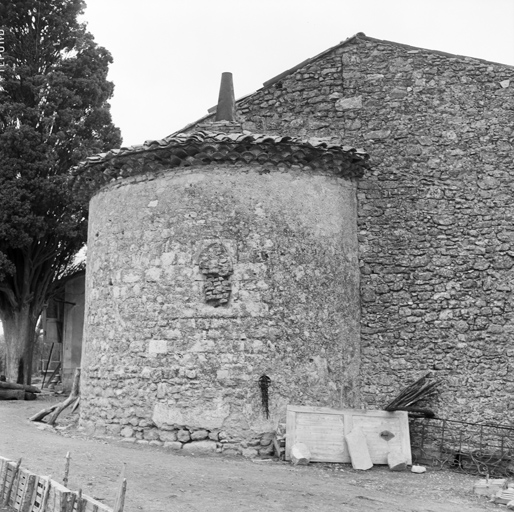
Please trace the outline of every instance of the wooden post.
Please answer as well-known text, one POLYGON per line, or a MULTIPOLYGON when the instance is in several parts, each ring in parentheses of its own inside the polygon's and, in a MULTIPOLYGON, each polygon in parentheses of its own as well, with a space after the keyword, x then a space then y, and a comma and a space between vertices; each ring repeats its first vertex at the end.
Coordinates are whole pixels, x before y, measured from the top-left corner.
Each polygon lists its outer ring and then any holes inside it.
POLYGON ((126 489, 127 482, 125 476, 125 464, 123 464, 119 479, 119 486, 118 491, 116 497, 115 504, 113 508, 113 512, 123 512, 125 499, 126 489))
POLYGON ((4 458, 3 465, 4 472, 2 486, 0 490, 0 502, 3 502, 3 498, 4 494, 5 494, 8 471, 9 463, 10 461, 4 458))
POLYGON ((71 458, 69 450, 66 455, 66 459, 64 473, 63 481, 63 485, 67 487, 68 485, 68 481, 70 465, 70 460, 71 458))
POLYGON ((6 506, 9 506, 9 503, 12 490, 17 475, 21 464, 21 457, 18 461, 12 474, 12 477, 8 487, 6 498, 4 502, 6 506))
POLYGON ((80 487, 77 494, 77 503, 76 512, 84 512, 84 501, 82 497, 82 490, 80 487))
POLYGON ((48 476, 40 506, 40 512, 45 512, 46 507, 49 497, 51 485, 51 476, 48 476))
POLYGON ((65 512, 73 512, 74 507, 77 496, 75 493, 70 493, 66 495, 65 512))
POLYGON ((52 342, 49 358, 46 365, 45 371, 43 377, 42 386, 40 387, 44 388, 46 377, 50 363, 53 350, 54 346, 54 342, 52 342))
POLYGON ((25 470, 21 470, 25 475, 25 485, 23 490, 23 494, 21 498, 19 512, 31 512, 33 507, 34 494, 34 490, 36 486, 37 479, 36 475, 25 470))

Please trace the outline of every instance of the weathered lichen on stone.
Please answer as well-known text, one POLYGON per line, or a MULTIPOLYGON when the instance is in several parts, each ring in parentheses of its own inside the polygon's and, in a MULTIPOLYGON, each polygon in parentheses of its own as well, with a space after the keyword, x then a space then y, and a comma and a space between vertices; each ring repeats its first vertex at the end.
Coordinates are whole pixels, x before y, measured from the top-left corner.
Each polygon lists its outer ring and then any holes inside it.
POLYGON ((233 266, 229 255, 223 244, 218 242, 208 245, 201 253, 199 259, 199 264, 200 270, 204 276, 205 280, 203 291, 206 302, 216 307, 227 304, 230 297, 232 287, 229 279, 233 271, 233 266))

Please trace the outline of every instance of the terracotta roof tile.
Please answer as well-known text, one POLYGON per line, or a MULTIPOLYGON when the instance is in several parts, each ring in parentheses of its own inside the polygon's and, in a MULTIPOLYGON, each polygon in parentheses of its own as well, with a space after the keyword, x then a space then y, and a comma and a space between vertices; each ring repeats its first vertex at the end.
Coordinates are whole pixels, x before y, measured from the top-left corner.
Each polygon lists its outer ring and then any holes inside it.
POLYGON ((326 140, 315 138, 305 141, 295 137, 258 134, 252 134, 248 132, 236 133, 224 133, 199 131, 194 133, 181 133, 158 140, 147 141, 142 145, 122 148, 91 156, 72 169, 75 188, 90 198, 97 190, 111 181, 129 176, 140 175, 174 168, 223 162, 231 163, 242 162, 247 164, 256 163, 264 164, 268 162, 274 165, 281 164, 288 166, 300 164, 319 169, 331 169, 337 174, 347 178, 360 177, 367 166, 368 156, 364 150, 330 143, 326 140))

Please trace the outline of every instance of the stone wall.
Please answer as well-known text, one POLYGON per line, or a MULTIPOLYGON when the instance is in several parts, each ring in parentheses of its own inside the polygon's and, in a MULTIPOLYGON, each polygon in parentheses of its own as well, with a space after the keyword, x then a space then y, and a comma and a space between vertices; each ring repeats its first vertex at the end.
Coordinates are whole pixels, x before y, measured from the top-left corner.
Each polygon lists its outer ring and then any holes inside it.
POLYGON ((89 222, 86 323, 82 376, 81 424, 97 434, 119 434, 130 439, 175 448, 243 451, 248 455, 271 453, 271 434, 285 418, 285 406, 289 403, 339 407, 359 404, 355 383, 359 362, 359 275, 357 254, 356 181, 317 171, 306 165, 214 164, 201 167, 178 168, 123 179, 103 188, 91 201, 89 222), (269 376, 269 419, 264 408, 259 378, 269 376))
POLYGON ((489 420, 508 423, 514 403, 511 399, 514 388, 514 316, 512 294, 514 283, 514 68, 503 65, 385 42, 359 35, 237 103, 238 113, 244 127, 250 131, 307 137, 331 137, 333 141, 364 148, 371 156, 371 169, 359 183, 358 198, 359 263, 361 272, 362 358, 360 385, 364 402, 375 407, 383 407, 404 385, 428 371, 445 382, 439 399, 431 404, 440 416, 474 421, 489 420))

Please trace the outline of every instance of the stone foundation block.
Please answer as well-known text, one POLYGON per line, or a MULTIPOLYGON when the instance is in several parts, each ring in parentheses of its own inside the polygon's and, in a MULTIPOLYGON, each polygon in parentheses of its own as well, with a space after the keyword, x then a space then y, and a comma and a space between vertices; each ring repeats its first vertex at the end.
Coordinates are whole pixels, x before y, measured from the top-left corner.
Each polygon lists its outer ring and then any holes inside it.
POLYGON ((177 438, 180 442, 185 443, 189 442, 191 440, 191 436, 189 431, 187 430, 179 430, 177 433, 177 438))
POLYGON ((217 447, 217 443, 213 441, 209 440, 202 440, 198 441, 194 441, 183 445, 183 451, 190 453, 215 452, 217 447))
POLYGON ((164 447, 165 449, 174 450, 178 450, 182 449, 182 443, 181 443, 177 441, 173 441, 171 442, 166 442, 164 443, 164 447))
POLYGON ((127 438, 130 437, 132 437, 134 435, 134 431, 131 427, 127 426, 120 430, 120 435, 127 438))
POLYGON ((206 430, 200 430, 193 432, 191 435, 191 440, 194 441, 203 440, 207 438, 209 434, 210 433, 206 430))
POLYGON ((160 432, 159 436, 160 440, 166 443, 167 442, 172 442, 177 441, 177 432, 175 431, 166 431, 164 432, 160 432))

